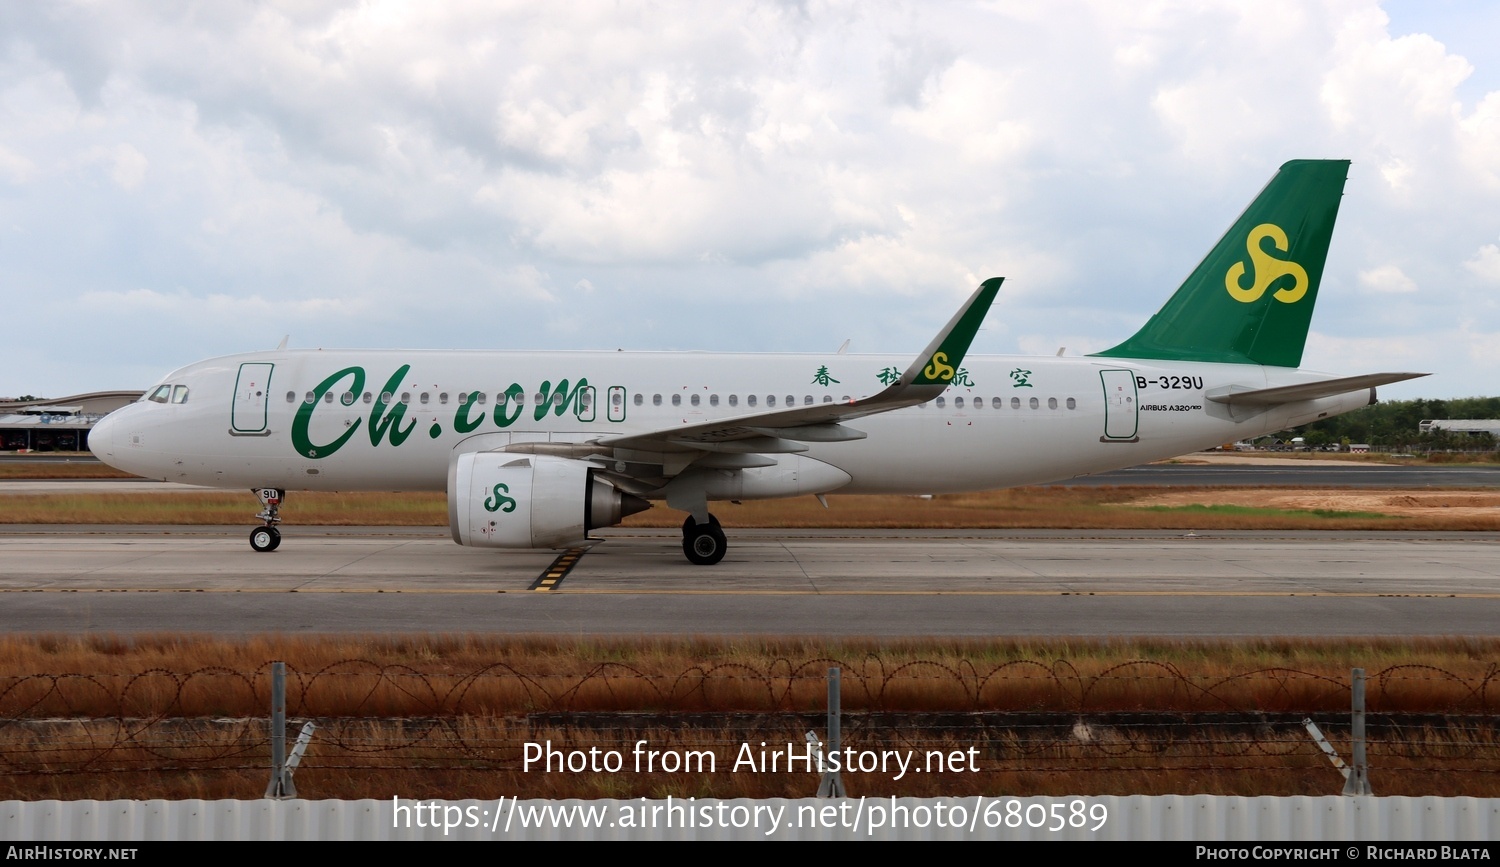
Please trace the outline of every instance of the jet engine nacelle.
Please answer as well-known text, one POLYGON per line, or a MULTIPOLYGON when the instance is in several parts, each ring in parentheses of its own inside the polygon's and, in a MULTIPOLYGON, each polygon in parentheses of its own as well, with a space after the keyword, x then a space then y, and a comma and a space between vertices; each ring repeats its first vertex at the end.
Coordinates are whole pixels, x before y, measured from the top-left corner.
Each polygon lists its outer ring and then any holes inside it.
POLYGON ((561 547, 583 540, 590 529, 617 524, 627 515, 649 508, 649 503, 595 477, 597 470, 586 463, 566 458, 498 452, 459 454, 450 464, 448 491, 450 526, 453 539, 461 545, 501 548, 532 548, 561 547))

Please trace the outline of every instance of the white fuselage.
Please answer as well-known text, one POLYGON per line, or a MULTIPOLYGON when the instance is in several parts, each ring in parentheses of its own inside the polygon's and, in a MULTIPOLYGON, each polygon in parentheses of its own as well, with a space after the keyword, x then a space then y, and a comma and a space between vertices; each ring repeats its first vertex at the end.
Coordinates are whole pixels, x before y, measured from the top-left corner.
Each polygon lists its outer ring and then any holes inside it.
MULTIPOLYGON (((109 415, 91 434, 91 448, 109 464, 142 476, 215 487, 299 490, 444 490, 453 455, 529 442, 576 443, 822 402, 841 402, 875 393, 911 359, 889 355, 442 351, 303 351, 247 353, 200 362, 171 373, 162 383, 184 387, 162 402, 145 399, 109 415)), ((1272 407, 1235 408, 1205 399, 1206 393, 1230 386, 1267 388, 1328 378, 1312 372, 1262 366, 1076 357, 969 356, 943 396, 926 404, 852 420, 845 425, 869 436, 848 442, 810 443, 800 455, 774 455, 777 462, 833 468, 834 472, 801 473, 801 480, 744 486, 735 498, 773 497, 832 490, 848 493, 945 493, 1044 483, 1164 458, 1275 431, 1369 404, 1370 390, 1272 407)))

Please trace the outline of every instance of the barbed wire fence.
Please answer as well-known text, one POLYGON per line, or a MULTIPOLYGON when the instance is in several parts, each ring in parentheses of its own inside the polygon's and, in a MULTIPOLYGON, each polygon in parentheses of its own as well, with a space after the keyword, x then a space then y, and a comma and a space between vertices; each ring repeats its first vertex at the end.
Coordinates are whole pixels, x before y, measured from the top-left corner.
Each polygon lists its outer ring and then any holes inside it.
MULTIPOLYGON (((1165 777, 1188 780, 1239 775, 1250 788, 1305 788, 1307 794, 1337 794, 1343 781, 1305 725, 1310 719, 1346 759, 1352 751, 1351 679, 1282 667, 1200 677, 1160 661, 1136 660, 1085 674, 1069 662, 886 661, 873 656, 857 660, 779 660, 762 667, 727 662, 663 674, 608 662, 571 673, 529 673, 502 664, 446 675, 354 658, 309 671, 286 672, 287 736, 313 721, 318 730, 297 774, 305 796, 317 796, 318 780, 340 778, 340 792, 408 774, 491 776, 508 786, 546 793, 593 774, 596 796, 696 785, 705 795, 727 776, 750 771, 765 785, 809 796, 817 786, 806 738, 823 739, 828 669, 842 670, 842 746, 861 761, 844 770, 852 794, 921 794, 960 783, 974 788, 1041 786, 1062 777, 1098 793, 1165 777), (590 764, 589 755, 619 758, 618 769, 590 764), (869 764, 907 755, 908 770, 869 764)), ((271 663, 247 673, 213 666, 185 672, 155 669, 127 675, 37 674, 0 678, 0 783, 19 793, 40 779, 265 775, 271 764, 271 663)), ((1378 793, 1496 793, 1500 788, 1500 666, 1469 676, 1426 665, 1395 665, 1367 676, 1366 750, 1378 793)))

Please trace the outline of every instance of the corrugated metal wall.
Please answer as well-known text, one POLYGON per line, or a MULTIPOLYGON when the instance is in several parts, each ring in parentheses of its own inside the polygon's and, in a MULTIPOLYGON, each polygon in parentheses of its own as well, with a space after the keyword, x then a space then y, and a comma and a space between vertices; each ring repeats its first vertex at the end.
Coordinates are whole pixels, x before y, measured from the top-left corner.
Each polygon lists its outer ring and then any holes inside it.
POLYGON ((537 839, 873 839, 1112 840, 1283 841, 1492 841, 1500 838, 1500 799, 1422 797, 1303 797, 1131 796, 1070 798, 855 799, 512 801, 235 801, 0 801, 0 839, 15 841, 284 840, 537 839))

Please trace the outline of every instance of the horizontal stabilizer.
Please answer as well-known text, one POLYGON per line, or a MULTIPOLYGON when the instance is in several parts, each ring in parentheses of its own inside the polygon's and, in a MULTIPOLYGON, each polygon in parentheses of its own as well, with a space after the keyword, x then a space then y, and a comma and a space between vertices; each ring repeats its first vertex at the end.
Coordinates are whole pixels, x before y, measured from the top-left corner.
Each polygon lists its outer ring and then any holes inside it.
POLYGON ((1231 406, 1269 406, 1328 397, 1429 375, 1425 373, 1380 373, 1340 378, 1268 388, 1254 388, 1246 386, 1231 386, 1209 390, 1204 396, 1207 400, 1231 406))

